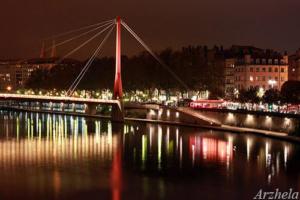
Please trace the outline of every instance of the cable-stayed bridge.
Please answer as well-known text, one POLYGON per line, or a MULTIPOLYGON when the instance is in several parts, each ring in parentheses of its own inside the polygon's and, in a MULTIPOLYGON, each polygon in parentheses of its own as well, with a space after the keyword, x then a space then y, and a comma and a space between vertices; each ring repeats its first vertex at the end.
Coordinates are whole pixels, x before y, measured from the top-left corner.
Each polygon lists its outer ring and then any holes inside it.
MULTIPOLYGON (((72 104, 84 104, 86 108, 86 112, 89 114, 96 114, 96 107, 99 105, 104 104, 112 106, 112 121, 124 121, 124 111, 122 98, 123 96, 123 91, 121 69, 121 35, 122 27, 145 48, 162 67, 170 73, 170 75, 184 87, 187 88, 187 85, 172 71, 170 67, 166 65, 136 33, 119 17, 115 19, 109 20, 86 26, 73 30, 58 34, 46 39, 52 39, 54 40, 71 34, 73 36, 56 44, 53 42, 53 47, 61 46, 80 38, 85 37, 92 33, 92 36, 75 48, 71 50, 65 55, 60 58, 55 64, 58 64, 93 41, 102 34, 106 34, 86 63, 78 75, 67 90, 66 95, 62 97, 50 96, 29 95, 13 94, 9 93, 5 94, 0 94, 0 101, 9 102, 35 102, 40 103, 47 102, 51 105, 53 103, 61 103, 62 109, 65 105, 72 104), (115 28, 116 35, 115 72, 113 94, 113 100, 105 100, 89 98, 78 98, 72 96, 96 57, 100 55, 104 45, 111 35, 115 28)), ((44 49, 44 44, 40 56, 44 56, 46 51, 50 51, 51 48, 44 49)), ((56 53, 52 47, 52 49, 52 56, 56 53)))

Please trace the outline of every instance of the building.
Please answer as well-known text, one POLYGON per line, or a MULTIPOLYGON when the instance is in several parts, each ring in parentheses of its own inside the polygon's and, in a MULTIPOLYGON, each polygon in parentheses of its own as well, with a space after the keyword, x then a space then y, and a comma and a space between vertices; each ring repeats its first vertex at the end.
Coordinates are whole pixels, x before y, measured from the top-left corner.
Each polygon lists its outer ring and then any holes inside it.
POLYGON ((234 73, 235 75, 235 69, 236 59, 234 58, 226 58, 225 61, 225 71, 224 69, 225 77, 225 96, 229 98, 234 94, 235 84, 235 78, 234 73))
POLYGON ((289 75, 288 73, 289 78, 287 79, 295 81, 300 81, 300 49, 298 49, 295 54, 289 56, 289 75))
MULTIPOLYGON (((21 60, 22 61, 17 60, 11 61, 12 60, 4 61, 0 61, 0 91, 15 90, 23 88, 25 86, 26 82, 30 77, 32 73, 33 72, 38 69, 42 69, 49 70, 54 66, 57 65, 58 58, 37 58, 39 59, 21 60)), ((67 59, 62 61, 61 62, 60 60, 59 65, 69 65, 67 66, 79 64, 79 62, 71 59, 67 59)))
POLYGON ((40 57, 36 59, 20 60, 4 60, 0 61, 0 91, 15 90, 22 88, 25 86, 26 82, 29 78, 31 76, 32 72, 38 69, 44 69, 48 70, 52 68, 56 63, 58 60, 58 58, 56 58, 56 48, 55 41, 53 41, 52 47, 48 49, 45 49, 45 44, 43 41, 40 56, 40 57), (47 57, 47 51, 50 50, 51 48, 51 57, 47 57))
POLYGON ((263 50, 252 46, 246 46, 234 45, 230 48, 225 50, 224 53, 224 69, 225 67, 224 74, 225 98, 233 98, 234 94, 237 90, 235 83, 235 80, 236 66, 239 58, 243 57, 246 54, 252 53, 258 54, 263 53, 263 50))
POLYGON ((31 75, 34 70, 39 69, 50 69, 54 64, 52 60, 48 60, 34 59, 35 60, 11 61, 1 61, 0 64, 0 90, 13 89, 18 89, 24 87, 25 84, 28 79, 31 75))
POLYGON ((235 87, 239 90, 244 89, 248 89, 254 87, 263 88, 265 91, 272 88, 280 90, 282 86, 288 79, 288 56, 286 55, 282 56, 281 54, 268 50, 262 54, 261 53, 257 54, 253 54, 247 53, 242 57, 238 58, 235 68, 234 77, 235 75, 235 87))
POLYGON ((270 50, 265 50, 251 46, 238 46, 236 45, 224 51, 225 65, 224 75, 225 79, 225 98, 232 98, 235 92, 243 89, 256 88, 254 87, 261 88, 267 90, 272 88, 280 90, 282 86, 285 82, 289 80, 289 74, 291 70, 295 71, 300 72, 300 56, 295 56, 294 54, 294 61, 293 65, 295 69, 289 67, 289 58, 286 54, 284 55, 274 51, 270 50))

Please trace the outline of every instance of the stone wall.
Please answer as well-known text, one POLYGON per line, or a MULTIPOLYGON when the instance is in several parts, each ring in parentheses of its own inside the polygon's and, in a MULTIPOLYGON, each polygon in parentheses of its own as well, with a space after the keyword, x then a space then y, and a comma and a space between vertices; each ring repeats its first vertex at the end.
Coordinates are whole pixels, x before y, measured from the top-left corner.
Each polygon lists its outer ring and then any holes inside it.
POLYGON ((213 111, 203 110, 197 110, 197 113, 198 112, 205 116, 213 119, 223 124, 228 125, 240 127, 254 128, 257 129, 269 130, 273 131, 289 133, 293 133, 298 130, 299 119, 298 118, 286 117, 284 115, 280 116, 276 116, 268 115, 268 113, 263 113, 265 114, 259 113, 255 114, 255 113, 248 114, 246 113, 224 112, 213 111))

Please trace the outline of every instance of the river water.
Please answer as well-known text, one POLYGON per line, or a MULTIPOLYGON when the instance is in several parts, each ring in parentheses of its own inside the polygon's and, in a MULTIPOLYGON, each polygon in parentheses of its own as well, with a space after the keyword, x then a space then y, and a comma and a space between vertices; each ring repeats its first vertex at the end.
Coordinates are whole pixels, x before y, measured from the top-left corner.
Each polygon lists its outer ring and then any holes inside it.
POLYGON ((110 199, 114 200, 123 199, 252 199, 260 190, 267 191, 273 191, 277 188, 281 191, 300 191, 300 145, 250 134, 238 134, 204 129, 130 122, 123 124, 115 124, 108 121, 71 116, 42 114, 33 113, 0 111, 0 199, 110 199))

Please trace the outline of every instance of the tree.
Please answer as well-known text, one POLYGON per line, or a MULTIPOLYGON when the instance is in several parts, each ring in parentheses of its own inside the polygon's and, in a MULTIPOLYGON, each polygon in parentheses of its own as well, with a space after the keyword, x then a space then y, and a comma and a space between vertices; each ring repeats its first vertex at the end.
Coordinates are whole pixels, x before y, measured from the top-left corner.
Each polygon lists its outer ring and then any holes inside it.
POLYGON ((45 69, 36 69, 32 74, 30 79, 26 82, 26 86, 30 88, 37 89, 46 88, 46 82, 49 78, 49 71, 45 69))
MULTIPOLYGON (((223 96, 223 82, 224 67, 222 52, 216 48, 213 50, 208 50, 207 47, 199 46, 191 46, 178 50, 167 49, 157 54, 169 68, 167 69, 159 64, 148 52, 142 52, 136 55, 130 57, 122 56, 122 72, 123 88, 128 91, 142 89, 141 90, 155 88, 166 90, 177 90, 184 91, 187 89, 175 79, 173 75, 175 74, 192 90, 209 90, 214 98, 223 96), (209 52, 211 56, 207 56, 209 52)), ((82 69, 87 61, 75 65, 66 63, 62 65, 56 65, 51 70, 34 72, 25 87, 35 89, 49 89, 53 88, 60 89, 66 89, 71 85, 82 69)), ((115 61, 113 57, 96 58, 77 87, 79 89, 102 89, 113 88, 114 76, 114 71, 115 61)))
POLYGON ((300 81, 287 81, 282 85, 281 92, 282 101, 285 103, 293 103, 295 104, 300 103, 300 81))
POLYGON ((242 89, 239 94, 239 98, 238 98, 240 102, 244 103, 248 102, 246 103, 257 103, 261 100, 260 99, 257 94, 258 92, 258 88, 251 87, 251 88, 247 89, 249 90, 242 89))
POLYGON ((281 98, 280 97, 280 92, 278 90, 274 89, 270 89, 268 90, 267 90, 263 96, 263 102, 270 104, 273 103, 277 103, 279 102, 281 98))

